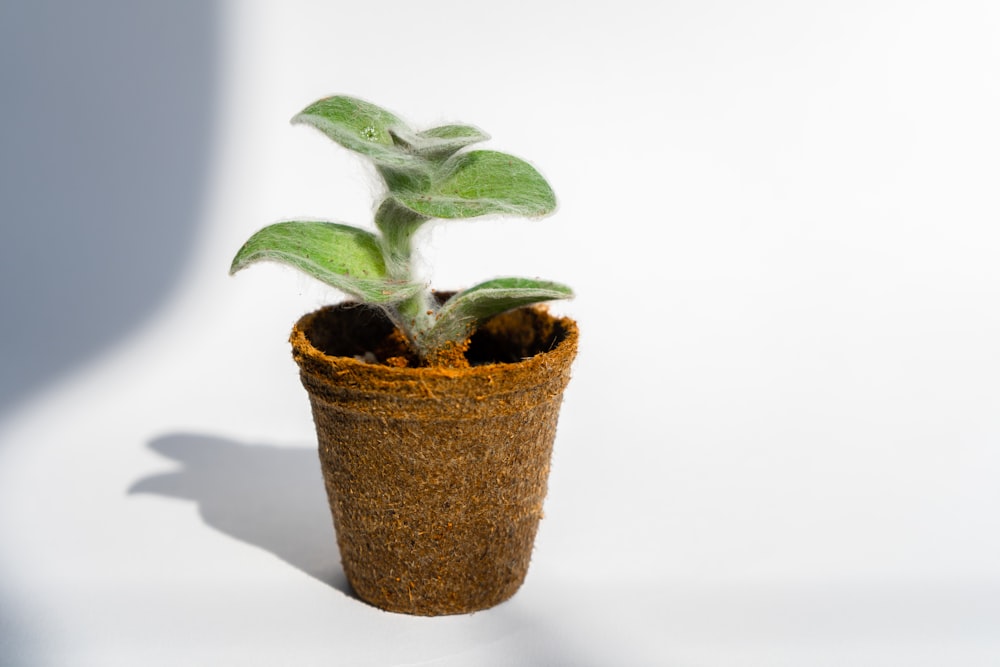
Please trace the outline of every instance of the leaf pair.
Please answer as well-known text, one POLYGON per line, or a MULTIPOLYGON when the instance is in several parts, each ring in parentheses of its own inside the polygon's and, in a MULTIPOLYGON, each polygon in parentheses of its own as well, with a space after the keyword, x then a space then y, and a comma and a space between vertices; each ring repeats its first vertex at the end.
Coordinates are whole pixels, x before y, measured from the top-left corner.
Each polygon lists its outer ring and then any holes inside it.
MULTIPOLYGON (((423 288, 419 283, 390 280, 377 237, 367 231, 337 223, 313 221, 289 221, 270 225, 255 233, 238 252, 229 271, 234 273, 258 261, 277 261, 294 267, 330 285, 367 303, 390 304, 412 297, 423 288)), ((555 299, 570 298, 573 294, 569 287, 552 282, 521 278, 500 278, 485 282, 461 292, 444 304, 437 316, 428 343, 432 345, 445 340, 464 337, 475 323, 495 314, 524 305, 555 299)))
POLYGON ((334 96, 317 101, 295 116, 291 123, 313 126, 341 145, 370 159, 377 167, 410 171, 429 176, 434 166, 465 146, 488 139, 488 135, 471 126, 449 125, 418 133, 413 131, 406 123, 390 112, 366 101, 344 96, 334 96))
POLYGON ((478 128, 465 125, 446 125, 415 133, 407 124, 390 112, 365 101, 345 96, 337 96, 319 100, 293 118, 293 122, 313 126, 341 145, 372 160, 385 180, 392 198, 413 211, 430 218, 458 219, 500 214, 534 217, 551 213, 556 207, 555 196, 545 179, 527 162, 507 154, 485 150, 457 153, 463 148, 490 138, 478 128))

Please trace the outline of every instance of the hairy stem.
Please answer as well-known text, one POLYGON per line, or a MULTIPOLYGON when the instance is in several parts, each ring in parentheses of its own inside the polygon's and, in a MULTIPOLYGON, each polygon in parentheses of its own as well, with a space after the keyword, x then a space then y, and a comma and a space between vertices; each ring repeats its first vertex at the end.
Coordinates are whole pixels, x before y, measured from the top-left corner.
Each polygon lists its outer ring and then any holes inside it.
POLYGON ((429 351, 426 343, 428 335, 435 321, 435 305, 433 296, 429 290, 425 289, 396 305, 397 323, 403 331, 417 356, 422 362, 427 358, 429 351))
MULTIPOLYGON (((381 242, 388 275, 392 279, 407 283, 415 282, 412 263, 413 237, 419 227, 429 219, 400 205, 391 197, 387 197, 379 207, 375 215, 376 225, 381 233, 381 242)), ((436 303, 428 288, 424 288, 395 305, 390 314, 403 332, 419 358, 424 361, 428 351, 424 341, 435 320, 436 303)))

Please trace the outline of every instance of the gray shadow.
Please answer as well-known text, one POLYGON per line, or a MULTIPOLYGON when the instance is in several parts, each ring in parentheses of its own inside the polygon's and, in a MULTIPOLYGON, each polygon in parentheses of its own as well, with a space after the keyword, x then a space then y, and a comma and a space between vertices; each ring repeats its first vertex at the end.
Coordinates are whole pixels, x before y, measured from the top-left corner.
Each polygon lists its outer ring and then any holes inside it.
POLYGON ((192 247, 205 188, 216 103, 219 15, 216 1, 179 0, 163 3, 136 3, 123 0, 0 2, 0 245, 3 249, 0 277, 0 418, 18 402, 128 334, 153 312, 173 288, 192 247))
MULTIPOLYGON (((174 286, 192 247, 204 192, 215 113, 220 14, 216 0, 176 0, 166 3, 137 3, 124 0, 33 0, 26 2, 0 2, 0 362, 0 420, 38 390, 119 340, 149 317, 174 286)), ((0 579, 0 664, 43 664, 45 627, 26 601, 13 600, 0 579)))
POLYGON ((131 486, 129 494, 151 494, 194 501, 205 524, 226 535, 269 552, 301 571, 349 596, 354 597, 340 563, 335 534, 323 483, 318 454, 316 448, 290 447, 250 444, 211 436, 179 433, 159 437, 148 443, 152 450, 180 464, 180 469, 144 478, 131 486))

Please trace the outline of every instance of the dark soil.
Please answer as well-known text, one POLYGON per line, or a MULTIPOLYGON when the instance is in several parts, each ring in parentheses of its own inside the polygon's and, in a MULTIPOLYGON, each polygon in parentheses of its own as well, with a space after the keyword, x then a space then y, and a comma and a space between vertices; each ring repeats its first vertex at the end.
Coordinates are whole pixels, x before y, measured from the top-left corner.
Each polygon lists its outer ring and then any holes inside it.
MULTIPOLYGON (((564 335, 558 320, 547 315, 543 306, 533 308, 523 308, 498 315, 485 321, 466 342, 445 350, 436 360, 435 365, 454 368, 500 363, 505 364, 518 362, 553 348, 564 335)), ((356 310, 349 319, 341 314, 335 317, 333 308, 320 311, 310 333, 310 340, 315 347, 329 356, 362 357, 368 352, 372 353, 380 364, 396 367, 417 367, 419 362, 403 335, 380 309, 362 305, 346 306, 342 304, 336 307, 339 314, 346 308, 356 310)))

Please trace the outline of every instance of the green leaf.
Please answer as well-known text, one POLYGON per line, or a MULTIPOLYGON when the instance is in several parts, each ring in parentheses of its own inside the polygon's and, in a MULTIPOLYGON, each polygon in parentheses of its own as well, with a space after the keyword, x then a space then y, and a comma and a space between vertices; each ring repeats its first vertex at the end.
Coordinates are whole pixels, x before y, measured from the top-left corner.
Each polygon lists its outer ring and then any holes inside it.
POLYGON ((517 215, 531 217, 541 216, 552 212, 556 207, 555 195, 546 180, 529 163, 510 155, 493 151, 473 151, 454 155, 441 165, 428 189, 419 191, 402 188, 392 190, 393 196, 406 207, 420 214, 436 218, 468 218, 491 214, 517 215))
POLYGON ((422 288, 418 284, 387 280, 385 262, 376 236, 364 230, 336 223, 312 221, 290 221, 269 225, 251 236, 236 255, 230 269, 230 275, 258 261, 276 261, 296 268, 348 294, 370 303, 390 303, 404 300, 422 288))
POLYGON ((394 134, 405 136, 411 132, 405 123, 389 111, 363 100, 346 96, 335 96, 318 100, 291 119, 293 124, 304 124, 313 126, 344 147, 368 157, 377 164, 405 168, 422 168, 420 159, 410 154, 406 147, 397 145, 394 134))
POLYGON ((413 150, 420 155, 434 161, 440 161, 450 156, 462 148, 475 143, 490 139, 489 135, 475 127, 463 125, 445 125, 417 133, 413 145, 413 150))
POLYGON ((573 291, 567 286, 553 282, 534 279, 510 277, 490 280, 456 294, 443 305, 437 315, 436 321, 424 342, 425 346, 431 349, 438 347, 446 341, 460 341, 467 337, 479 323, 489 317, 518 307, 546 301, 573 297, 573 291))
POLYGON ((430 162, 424 162, 425 170, 407 168, 403 169, 380 165, 376 168, 390 192, 400 191, 413 192, 425 192, 429 190, 432 182, 430 169, 432 168, 430 162))

